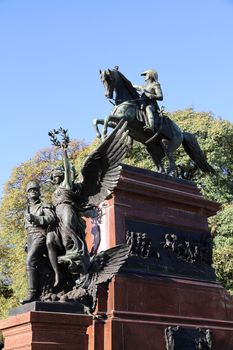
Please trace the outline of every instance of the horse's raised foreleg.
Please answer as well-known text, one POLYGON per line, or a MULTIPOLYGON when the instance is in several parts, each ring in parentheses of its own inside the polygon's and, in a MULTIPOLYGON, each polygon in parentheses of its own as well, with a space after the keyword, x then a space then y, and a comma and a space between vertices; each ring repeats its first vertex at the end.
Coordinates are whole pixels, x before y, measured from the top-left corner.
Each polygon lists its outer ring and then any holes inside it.
MULTIPOLYGON (((104 125, 105 123, 105 119, 94 119, 93 121, 93 125, 96 132, 96 135, 100 140, 102 136, 101 133, 101 132, 98 126, 100 125, 104 125)), ((108 127, 113 128, 115 128, 116 124, 117 123, 113 121, 109 121, 107 127, 108 129, 108 127)))
POLYGON ((96 137, 100 139, 101 139, 101 135, 100 131, 98 127, 98 125, 104 125, 104 121, 106 120, 103 119, 94 119, 93 121, 93 125, 96 132, 96 137))
POLYGON ((119 121, 119 118, 115 116, 111 115, 110 115, 106 117, 104 121, 102 132, 102 140, 104 140, 107 136, 107 131, 108 127, 115 128, 119 121))
POLYGON ((102 137, 101 135, 102 141, 104 141, 104 140, 107 136, 107 131, 109 122, 111 119, 111 115, 110 115, 106 117, 104 121, 102 132, 102 137))

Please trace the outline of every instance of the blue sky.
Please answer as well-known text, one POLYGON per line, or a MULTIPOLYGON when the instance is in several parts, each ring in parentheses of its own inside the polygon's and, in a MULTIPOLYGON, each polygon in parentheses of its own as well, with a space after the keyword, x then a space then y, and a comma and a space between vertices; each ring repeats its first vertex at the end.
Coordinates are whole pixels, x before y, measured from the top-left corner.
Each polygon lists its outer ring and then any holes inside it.
POLYGON ((211 111, 216 115, 233 122, 233 102, 232 98, 233 70, 233 1, 221 0, 120 0, 113 2, 105 0, 93 1, 63 0, 0 0, 0 107, 1 129, 0 146, 1 150, 0 189, 10 175, 12 168, 29 159, 37 150, 49 146, 48 130, 61 126, 68 128, 71 138, 85 139, 89 143, 94 137, 92 122, 93 118, 106 116, 111 110, 111 106, 104 96, 103 87, 99 79, 99 70, 119 65, 122 73, 134 83, 141 84, 142 80, 139 74, 145 69, 152 68, 157 69, 164 96, 163 105, 170 111, 191 107, 198 111, 211 111))

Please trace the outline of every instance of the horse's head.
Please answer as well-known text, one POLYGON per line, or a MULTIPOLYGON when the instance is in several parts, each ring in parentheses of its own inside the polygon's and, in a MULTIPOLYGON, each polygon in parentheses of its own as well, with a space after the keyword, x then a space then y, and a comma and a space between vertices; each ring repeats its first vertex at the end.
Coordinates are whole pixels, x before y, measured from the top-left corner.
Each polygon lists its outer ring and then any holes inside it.
POLYGON ((114 73, 112 70, 108 69, 106 70, 100 70, 100 78, 105 88, 105 96, 110 99, 114 98, 113 97, 113 93, 115 85, 114 84, 115 79, 114 78, 114 73))
POLYGON ((140 99, 139 98, 139 96, 136 90, 133 86, 131 82, 118 70, 119 66, 115 66, 113 69, 101 70, 100 71, 100 77, 103 84, 105 88, 105 96, 110 99, 114 98, 113 97, 113 93, 115 93, 115 101, 116 105, 125 101, 134 100, 140 99))

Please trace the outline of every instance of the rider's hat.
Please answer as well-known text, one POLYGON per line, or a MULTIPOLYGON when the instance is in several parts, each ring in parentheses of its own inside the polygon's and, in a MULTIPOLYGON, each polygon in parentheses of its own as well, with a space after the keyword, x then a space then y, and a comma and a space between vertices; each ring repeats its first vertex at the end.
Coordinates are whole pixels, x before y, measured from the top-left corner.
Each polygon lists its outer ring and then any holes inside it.
POLYGON ((26 187, 26 192, 27 192, 31 189, 38 189, 36 190, 40 191, 40 186, 38 182, 39 181, 32 181, 28 182, 28 183, 26 187))
POLYGON ((141 73, 141 76, 146 76, 146 79, 144 80, 147 80, 151 78, 153 78, 156 82, 158 79, 158 75, 157 71, 153 70, 154 69, 151 69, 147 70, 141 73))

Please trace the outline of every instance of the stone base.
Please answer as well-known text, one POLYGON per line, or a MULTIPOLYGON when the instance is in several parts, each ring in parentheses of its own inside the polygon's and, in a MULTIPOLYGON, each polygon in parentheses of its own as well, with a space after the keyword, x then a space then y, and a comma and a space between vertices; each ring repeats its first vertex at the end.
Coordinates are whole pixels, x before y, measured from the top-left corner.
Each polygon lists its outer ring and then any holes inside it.
POLYGON ((75 303, 61 302, 49 302, 33 301, 35 302, 28 303, 12 309, 9 312, 9 316, 14 316, 28 312, 35 311, 40 311, 64 313, 79 314, 83 314, 84 312, 84 307, 82 304, 74 302, 75 303))
POLYGON ((196 350, 194 338, 182 337, 182 333, 195 333, 199 329, 203 332, 209 331, 211 335, 212 347, 204 344, 201 350, 222 350, 233 349, 233 300, 223 287, 217 284, 172 278, 126 274, 116 275, 110 285, 108 298, 106 302, 106 319, 93 321, 92 333, 94 338, 90 345, 90 350, 133 350, 137 349, 150 350, 196 350), (166 340, 165 333, 168 328, 176 329, 179 327, 179 332, 174 331, 174 346, 166 347, 166 340))
POLYGON ((4 350, 88 350, 88 341, 89 343, 87 332, 88 327, 92 324, 92 317, 90 316, 74 314, 36 311, 32 311, 7 318, 6 320, 0 321, 0 329, 2 330, 4 339, 4 350))

